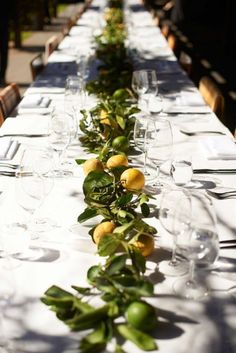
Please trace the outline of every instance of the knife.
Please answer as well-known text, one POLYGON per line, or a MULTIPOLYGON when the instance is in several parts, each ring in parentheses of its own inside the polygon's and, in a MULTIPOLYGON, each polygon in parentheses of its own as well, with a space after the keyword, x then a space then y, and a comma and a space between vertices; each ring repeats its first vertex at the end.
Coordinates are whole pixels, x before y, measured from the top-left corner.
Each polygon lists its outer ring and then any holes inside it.
POLYGON ((193 169, 193 173, 196 174, 236 174, 236 169, 193 169))
POLYGON ((14 176, 15 178, 16 174, 15 171, 0 171, 0 177, 1 175, 4 176, 14 176))
POLYGON ((50 135, 48 134, 30 134, 20 133, 18 134, 8 134, 0 135, 0 139, 2 137, 46 137, 50 135))

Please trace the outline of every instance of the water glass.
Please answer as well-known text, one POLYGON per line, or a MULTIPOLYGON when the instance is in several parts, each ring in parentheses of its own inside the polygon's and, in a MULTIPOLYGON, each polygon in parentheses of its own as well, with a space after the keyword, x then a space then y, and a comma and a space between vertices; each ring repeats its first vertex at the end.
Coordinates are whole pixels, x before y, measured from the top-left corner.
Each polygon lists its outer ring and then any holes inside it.
POLYGON ((176 185, 178 186, 182 186, 186 185, 191 181, 193 173, 192 162, 192 158, 186 154, 186 155, 181 156, 174 159, 172 163, 171 170, 171 174, 176 185))

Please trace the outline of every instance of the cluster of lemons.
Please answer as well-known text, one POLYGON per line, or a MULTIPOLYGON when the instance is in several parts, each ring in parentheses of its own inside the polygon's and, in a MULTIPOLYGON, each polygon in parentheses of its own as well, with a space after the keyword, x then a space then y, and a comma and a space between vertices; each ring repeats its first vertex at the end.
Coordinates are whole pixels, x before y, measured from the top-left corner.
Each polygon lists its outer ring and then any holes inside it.
MULTIPOLYGON (((129 163, 127 157, 123 154, 117 154, 110 157, 104 165, 98 158, 92 158, 87 160, 83 165, 83 170, 85 175, 88 175, 92 171, 102 171, 106 169, 109 170, 116 167, 124 166, 128 167, 129 163)), ((145 183, 145 178, 143 173, 139 170, 135 168, 128 168, 122 173, 120 177, 120 181, 124 188, 129 191, 140 191, 144 187, 145 183)), ((154 240, 152 235, 145 233, 139 235, 138 240, 132 243, 135 246, 140 250, 143 256, 148 256, 153 252, 154 248, 154 240)), ((115 232, 116 226, 113 221, 104 221, 97 225, 93 233, 93 238, 94 242, 98 245, 102 237, 108 234, 115 232)))

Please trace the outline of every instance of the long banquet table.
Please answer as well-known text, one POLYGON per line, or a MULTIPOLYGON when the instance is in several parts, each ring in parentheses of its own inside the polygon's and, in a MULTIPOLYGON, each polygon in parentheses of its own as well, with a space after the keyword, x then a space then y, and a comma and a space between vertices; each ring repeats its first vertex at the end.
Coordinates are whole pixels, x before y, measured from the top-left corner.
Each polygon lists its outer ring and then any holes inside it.
MULTIPOLYGON (((21 261, 21 265, 12 269, 15 283, 15 294, 5 311, 4 325, 8 336, 11 337, 18 353, 70 353, 78 351, 78 339, 83 333, 71 333, 39 299, 52 283, 69 290, 72 284, 86 286, 86 274, 89 267, 103 261, 96 253, 96 248, 90 239, 85 244, 80 235, 87 234, 91 221, 81 225, 76 233, 70 231, 70 227, 75 224, 78 216, 86 208, 83 199, 82 185, 84 177, 82 167, 72 162, 73 177, 55 180, 53 189, 39 210, 39 215, 50 217, 58 222, 58 226, 49 232, 41 234, 39 239, 32 241, 31 246, 40 249, 40 256, 21 261)), ((155 336, 161 353, 214 353, 229 353, 236 352, 236 296, 227 291, 236 286, 236 258, 234 249, 221 249, 217 270, 208 273, 207 278, 208 285, 211 289, 211 295, 204 301, 193 301, 178 297, 172 293, 172 285, 176 278, 171 277, 161 278, 156 266, 171 248, 171 238, 160 226, 157 218, 151 217, 146 220, 160 231, 155 240, 156 247, 154 253, 148 258, 147 273, 155 285, 155 297, 150 300, 157 309, 159 321, 155 336)), ((137 44, 131 34, 136 33, 141 44, 138 49, 143 53, 142 59, 134 62, 136 68, 146 68, 151 67, 157 69, 160 90, 166 98, 163 115, 171 121, 174 133, 174 153, 191 151, 194 168, 220 169, 236 168, 236 153, 224 159, 208 148, 213 141, 219 149, 226 140, 232 142, 233 138, 228 130, 206 106, 202 100, 197 89, 181 69, 160 31, 154 24, 151 16, 137 0, 128 0, 128 18, 132 18, 132 24, 128 20, 128 25, 133 26, 128 43, 131 47, 137 44), (214 136, 210 134, 191 136, 184 135, 179 129, 199 131, 217 130, 223 132, 226 136, 214 136)), ((75 45, 87 52, 90 41, 84 40, 84 33, 91 32, 91 27, 98 15, 99 0, 95 0, 60 44, 58 50, 53 52, 44 71, 27 90, 22 101, 30 95, 40 94, 51 99, 48 109, 30 111, 19 107, 17 116, 7 118, 0 130, 0 135, 15 133, 46 133, 51 107, 63 101, 65 80, 69 74, 76 74, 75 45)), ((14 191, 15 179, 0 174, 0 224, 9 223, 22 219, 24 213, 17 204, 14 191)), ((236 198, 221 200, 211 198, 216 210, 219 239, 235 239, 236 229, 235 214, 236 198)), ((236 174, 193 174, 198 188, 204 189, 206 184, 211 186, 236 187, 236 174)), ((18 163, 23 149, 35 145, 46 145, 47 137, 33 138, 18 136, 19 148, 10 163, 18 163)), ((78 142, 70 151, 73 157, 89 158, 78 142)), ((127 352, 142 352, 129 341, 123 346, 127 352)), ((99 62, 94 60, 90 73, 94 77, 99 62)), ((94 100, 88 100, 88 106, 94 104, 94 100)), ((0 258, 0 267, 4 260, 0 258)))

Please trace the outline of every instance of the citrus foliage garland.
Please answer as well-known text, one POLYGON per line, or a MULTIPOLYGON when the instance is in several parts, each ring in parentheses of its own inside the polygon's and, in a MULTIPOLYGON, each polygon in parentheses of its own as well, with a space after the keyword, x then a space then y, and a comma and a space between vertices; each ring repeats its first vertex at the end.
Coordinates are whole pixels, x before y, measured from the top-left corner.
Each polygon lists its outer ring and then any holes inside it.
MULTIPOLYGON (((77 220, 81 223, 99 215, 103 217, 103 221, 98 225, 92 228, 89 233, 98 246, 98 255, 106 257, 105 265, 92 266, 87 273, 88 287, 72 286, 74 293, 52 285, 45 293, 41 300, 55 312, 58 318, 64 322, 73 331, 91 330, 81 341, 79 349, 81 353, 91 353, 104 351, 109 341, 115 342, 115 353, 125 353, 120 344, 120 337, 131 341, 144 351, 151 351, 157 349, 156 343, 148 331, 152 331, 157 325, 155 309, 142 298, 152 296, 154 291, 152 283, 144 276, 146 269, 145 258, 153 249, 153 235, 157 231, 141 218, 149 216, 149 196, 142 192, 143 182, 141 172, 128 166, 124 157, 117 160, 125 160, 124 164, 112 167, 110 156, 124 155, 119 137, 128 142, 134 126, 134 114, 139 110, 130 104, 132 93, 130 89, 130 76, 132 71, 126 56, 124 44, 125 34, 120 0, 110 0, 110 7, 105 13, 106 25, 101 35, 96 39, 98 44, 97 55, 103 62, 98 79, 88 85, 89 92, 96 93, 100 99, 98 105, 88 113, 84 111, 80 127, 84 134, 81 140, 87 150, 97 153, 98 157, 91 165, 95 165, 94 169, 89 170, 83 184, 83 190, 87 207, 79 216, 77 220), (88 300, 97 296, 105 303, 101 307, 95 307, 88 304, 88 300), (142 252, 142 240, 148 240, 149 251, 142 252)), ((78 164, 85 162, 84 160, 77 160, 78 164)), ((126 143, 125 151, 129 147, 126 143)))

